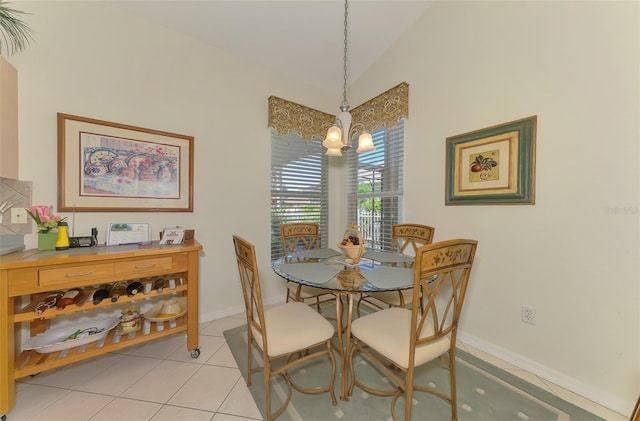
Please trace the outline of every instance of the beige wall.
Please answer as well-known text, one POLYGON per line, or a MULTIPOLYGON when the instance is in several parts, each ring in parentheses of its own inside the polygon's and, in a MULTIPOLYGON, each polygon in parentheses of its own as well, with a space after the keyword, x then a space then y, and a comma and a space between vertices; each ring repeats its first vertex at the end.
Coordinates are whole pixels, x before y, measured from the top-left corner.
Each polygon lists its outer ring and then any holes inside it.
MULTIPOLYGON (((201 319, 209 320, 244 311, 236 268, 233 262, 232 234, 237 233, 254 242, 262 262, 267 296, 274 300, 284 300, 283 282, 272 275, 269 265, 270 241, 270 133, 267 127, 268 96, 273 95, 326 110, 334 107, 339 96, 319 91, 154 24, 142 21, 105 2, 49 1, 12 1, 12 7, 30 13, 27 17, 37 39, 25 51, 10 58, 19 75, 20 179, 33 181, 33 201, 38 204, 57 204, 57 148, 56 113, 60 112, 141 127, 195 136, 194 213, 86 213, 66 214, 76 235, 88 235, 94 225, 99 231, 99 241, 105 243, 108 222, 150 222, 152 234, 156 240, 162 227, 178 225, 196 229, 196 239, 205 246, 201 261, 201 319)), ((27 248, 34 248, 37 242, 35 233, 25 237, 27 248)))
POLYGON ((410 114, 406 134, 405 220, 427 223, 436 227, 435 240, 469 236, 480 241, 462 327, 463 339, 613 408, 629 413, 640 389, 639 306, 638 243, 639 138, 639 2, 537 2, 445 1, 434 4, 413 28, 377 64, 354 85, 351 96, 355 104, 403 80, 410 84, 410 114), (445 137, 537 114, 537 192, 535 206, 444 206, 445 137), (522 304, 537 308, 537 325, 532 326, 519 321, 522 304))
POLYGON ((0 176, 13 179, 18 179, 18 82, 16 69, 3 57, 0 60, 0 176))
MULTIPOLYGON (((350 89, 350 101, 356 105, 404 80, 410 84, 410 116, 406 128, 406 188, 405 219, 436 225, 436 240, 464 236, 478 239, 480 244, 461 336, 472 344, 524 366, 615 410, 628 412, 640 386, 638 243, 638 6, 636 2, 443 2, 435 4, 408 34, 350 89), (534 114, 538 114, 537 189, 536 206, 444 207, 444 141, 445 137, 534 114), (537 326, 520 323, 520 308, 524 304, 537 307, 537 326)), ((74 232, 81 236, 97 225, 102 242, 107 222, 151 222, 152 229, 179 224, 193 228, 205 249, 201 259, 201 318, 206 321, 242 310, 230 237, 235 232, 256 243, 268 296, 272 302, 284 298, 282 284, 269 269, 269 133, 266 127, 268 95, 274 95, 334 113, 337 95, 322 92, 121 12, 110 5, 97 2, 12 1, 12 6, 27 12, 38 42, 9 60, 19 71, 20 179, 34 181, 33 198, 39 204, 56 204, 56 112, 61 112, 195 136, 195 213, 77 213, 74 232)), ((332 235, 340 236, 346 221, 341 220, 343 165, 333 160, 332 173, 332 235)), ((27 237, 27 246, 36 246, 34 235, 27 237)))

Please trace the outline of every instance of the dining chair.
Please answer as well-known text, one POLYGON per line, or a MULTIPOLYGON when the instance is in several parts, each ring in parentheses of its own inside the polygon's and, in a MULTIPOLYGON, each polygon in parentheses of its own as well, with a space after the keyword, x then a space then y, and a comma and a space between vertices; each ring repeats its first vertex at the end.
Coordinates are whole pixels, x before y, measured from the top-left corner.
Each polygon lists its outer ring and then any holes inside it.
POLYGON ((349 354, 350 374, 349 396, 353 395, 353 389, 356 385, 368 393, 393 397, 391 401, 391 416, 397 421, 395 407, 399 396, 405 395, 404 421, 410 420, 413 403, 413 391, 427 392, 443 399, 451 405, 452 420, 457 420, 456 375, 455 357, 457 330, 478 242, 467 239, 454 239, 423 246, 416 250, 414 270, 413 299, 411 309, 393 307, 375 312, 356 319, 352 325, 353 345, 349 354), (442 361, 446 361, 449 372, 450 388, 448 394, 427 385, 414 384, 414 372, 416 368, 439 357, 442 361), (394 386, 392 390, 380 390, 363 384, 355 375, 354 358, 360 354, 376 368, 382 371, 394 386), (421 292, 425 301, 421 310, 418 299, 421 292))
MULTIPOLYGON (((287 262, 304 260, 295 257, 295 253, 302 250, 309 250, 321 247, 320 246, 319 225, 315 223, 287 223, 281 225, 281 240, 283 251, 283 256, 287 262)), ((330 301, 335 300, 335 296, 323 289, 305 286, 289 281, 287 284, 287 290, 286 303, 291 300, 302 302, 308 302, 308 300, 313 300, 313 304, 321 313, 321 304, 330 301)))
MULTIPOLYGON (((419 224, 407 223, 397 224, 392 225, 391 251, 405 255, 415 256, 417 248, 427 244, 431 244, 434 236, 435 228, 430 226, 419 224)), ((412 292, 410 288, 406 290, 384 292, 373 292, 366 294, 362 294, 357 305, 357 311, 359 315, 361 302, 365 302, 379 309, 387 307, 408 307, 412 302, 412 292)), ((408 268, 413 267, 413 263, 408 262, 403 265, 408 268)))
POLYGON ((283 412, 291 399, 292 387, 301 393, 315 394, 329 392, 333 405, 337 404, 334 388, 336 369, 336 363, 331 344, 335 329, 323 316, 306 304, 299 302, 284 303, 264 310, 255 249, 255 245, 234 234, 233 239, 245 306, 247 322, 248 364, 246 383, 250 388, 253 373, 259 371, 264 372, 265 411, 268 420, 273 420, 283 412), (313 389, 300 386, 292 380, 290 370, 311 360, 324 357, 329 357, 331 364, 330 380, 327 386, 313 389), (279 375, 287 385, 287 395, 285 401, 271 414, 271 379, 279 375), (252 367, 252 348, 255 344, 262 353, 263 367, 252 367))

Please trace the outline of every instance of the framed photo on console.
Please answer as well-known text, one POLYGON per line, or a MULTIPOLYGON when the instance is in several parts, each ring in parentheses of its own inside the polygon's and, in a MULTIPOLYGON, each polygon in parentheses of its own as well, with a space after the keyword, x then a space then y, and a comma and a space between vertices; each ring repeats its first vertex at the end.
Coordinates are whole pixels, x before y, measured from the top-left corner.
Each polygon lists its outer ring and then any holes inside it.
POLYGON ((535 152, 537 115, 522 119, 446 138, 446 152, 445 205, 483 205, 506 204, 535 204, 535 152))
POLYGON ((66 212, 193 212, 193 137, 66 114, 58 113, 58 211, 66 212))

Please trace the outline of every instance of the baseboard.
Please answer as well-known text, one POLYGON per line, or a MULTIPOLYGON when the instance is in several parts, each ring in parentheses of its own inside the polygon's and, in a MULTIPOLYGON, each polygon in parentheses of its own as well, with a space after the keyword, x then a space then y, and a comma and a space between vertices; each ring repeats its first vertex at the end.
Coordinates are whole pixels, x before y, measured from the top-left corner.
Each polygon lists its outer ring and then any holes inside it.
POLYGON ((562 373, 508 350, 487 342, 472 335, 468 335, 460 331, 458 333, 458 339, 462 342, 525 370, 553 383, 561 387, 620 414, 626 414, 629 410, 629 403, 620 397, 612 394, 605 390, 600 389, 584 383, 562 373))

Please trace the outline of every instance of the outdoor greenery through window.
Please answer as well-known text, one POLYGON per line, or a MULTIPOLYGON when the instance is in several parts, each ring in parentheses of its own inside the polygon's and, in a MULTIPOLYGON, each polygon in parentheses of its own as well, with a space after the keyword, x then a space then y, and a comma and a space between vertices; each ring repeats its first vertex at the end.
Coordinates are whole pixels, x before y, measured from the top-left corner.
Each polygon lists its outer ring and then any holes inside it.
POLYGON ((397 125, 390 129, 383 128, 372 133, 373 140, 376 147, 375 151, 360 154, 356 154, 354 150, 349 150, 348 203, 348 213, 351 221, 356 221, 361 228, 363 239, 369 248, 389 251, 391 246, 391 234, 393 225, 400 222, 402 217, 403 195, 404 130, 404 120, 401 120, 397 125))
POLYGON ((326 247, 328 231, 328 159, 324 154, 325 150, 321 144, 321 139, 315 139, 306 143, 299 135, 292 133, 283 137, 272 130, 271 143, 271 258, 277 258, 282 256, 282 246, 280 236, 280 227, 282 223, 305 222, 318 223, 320 227, 320 233, 321 247, 326 247))

